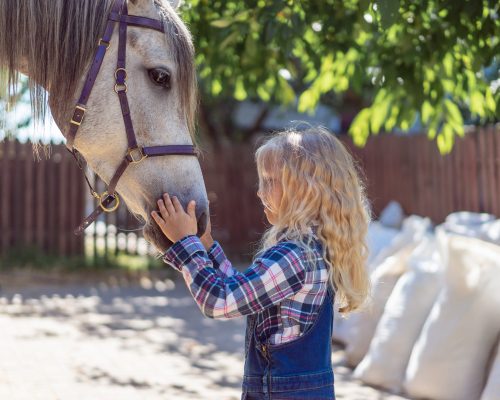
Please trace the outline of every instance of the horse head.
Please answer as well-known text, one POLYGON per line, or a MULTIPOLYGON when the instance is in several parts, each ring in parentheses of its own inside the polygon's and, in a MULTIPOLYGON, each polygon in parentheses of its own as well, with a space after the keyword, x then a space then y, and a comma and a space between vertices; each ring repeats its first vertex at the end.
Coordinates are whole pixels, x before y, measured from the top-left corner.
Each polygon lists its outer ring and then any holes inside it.
MULTIPOLYGON (((0 6, 0 18, 8 38, 0 39, 0 62, 9 69, 23 72, 28 75, 35 101, 35 112, 42 110, 44 104, 36 104, 42 98, 36 93, 48 93, 48 103, 55 121, 63 133, 69 132, 75 107, 86 81, 86 77, 108 21, 108 15, 112 10, 114 0, 28 0, 19 4, 6 0, 0 6), (12 41, 16 42, 23 49, 13 50, 12 41)), ((126 90, 133 129, 139 146, 196 145, 193 132, 196 103, 196 78, 194 64, 194 50, 189 32, 170 3, 165 0, 129 0, 126 5, 129 14, 162 21, 164 32, 132 25, 128 26, 126 36, 126 87, 120 88, 126 90)), ((165 192, 177 196, 185 208, 190 199, 196 200, 196 213, 198 221, 198 235, 205 231, 209 216, 207 195, 199 162, 196 157, 181 155, 171 155, 162 157, 151 157, 139 163, 132 163, 120 177, 115 189, 131 211, 145 223, 144 236, 160 250, 165 250, 170 244, 149 215, 156 207, 156 200, 165 192)), ((115 89, 119 46, 119 22, 117 22, 85 108, 85 115, 71 144, 85 159, 90 167, 108 184, 121 164, 129 146, 122 108, 115 89)))

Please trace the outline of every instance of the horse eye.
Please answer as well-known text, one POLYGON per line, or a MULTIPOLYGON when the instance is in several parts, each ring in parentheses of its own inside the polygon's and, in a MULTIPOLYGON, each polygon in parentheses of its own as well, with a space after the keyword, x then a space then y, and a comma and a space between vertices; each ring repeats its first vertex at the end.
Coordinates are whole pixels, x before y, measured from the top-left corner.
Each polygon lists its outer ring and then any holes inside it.
POLYGON ((153 83, 159 86, 161 86, 167 89, 170 89, 171 85, 171 80, 170 73, 168 70, 161 68, 156 68, 148 70, 148 74, 150 78, 153 83))

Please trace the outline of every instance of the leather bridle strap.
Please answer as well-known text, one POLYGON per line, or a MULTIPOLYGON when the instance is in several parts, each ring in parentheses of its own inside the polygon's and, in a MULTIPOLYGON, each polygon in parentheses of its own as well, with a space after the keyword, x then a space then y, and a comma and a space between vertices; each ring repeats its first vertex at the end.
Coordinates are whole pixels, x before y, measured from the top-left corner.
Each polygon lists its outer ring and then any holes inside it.
MULTIPOLYGON (((86 110, 86 106, 96 79, 107 51, 109 47, 115 24, 114 21, 108 20, 104 33, 98 44, 94 59, 90 67, 82 90, 71 119, 70 122, 70 126, 66 137, 67 141, 66 146, 72 151, 75 138, 79 128, 83 121, 86 110)), ((111 13, 119 11, 124 0, 114 0, 111 10, 111 13)))
POLYGON ((113 12, 110 12, 109 19, 116 22, 124 22, 129 25, 138 27, 147 28, 153 29, 164 33, 164 27, 162 22, 160 21, 145 17, 140 16, 128 15, 128 12, 126 15, 113 12))
POLYGON ((129 165, 138 163, 149 157, 172 155, 199 155, 193 145, 171 145, 142 147, 138 146, 130 111, 127 95, 126 47, 127 41, 127 31, 128 25, 156 30, 164 33, 163 22, 161 21, 139 16, 128 15, 127 0, 114 0, 103 37, 99 41, 95 56, 86 78, 82 91, 71 120, 67 138, 67 147, 76 159, 79 166, 83 169, 73 146, 76 135, 85 115, 86 105, 110 43, 115 23, 119 24, 119 36, 117 66, 115 73, 115 83, 114 90, 118 96, 124 122, 128 145, 126 154, 110 180, 107 190, 99 195, 94 189, 85 175, 91 194, 99 200, 99 205, 82 223, 74 232, 79 236, 103 212, 112 212, 119 206, 119 199, 116 189, 119 180, 129 165))

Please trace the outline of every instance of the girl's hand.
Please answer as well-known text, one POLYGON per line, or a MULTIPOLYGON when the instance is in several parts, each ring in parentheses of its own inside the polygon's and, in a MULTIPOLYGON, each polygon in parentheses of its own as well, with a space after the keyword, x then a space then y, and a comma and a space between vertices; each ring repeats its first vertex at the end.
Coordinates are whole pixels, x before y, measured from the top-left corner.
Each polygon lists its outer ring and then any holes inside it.
POLYGON ((170 198, 169 194, 165 192, 163 199, 159 199, 157 202, 160 212, 154 211, 151 214, 153 218, 159 226, 162 231, 169 240, 174 243, 188 235, 196 235, 197 231, 197 224, 195 212, 195 200, 190 201, 187 207, 187 214, 184 210, 178 199, 174 196, 170 198))
POLYGON ((209 217, 207 227, 205 233, 200 237, 200 241, 201 241, 205 249, 208 251, 210 248, 214 243, 214 241, 211 235, 211 222, 209 217))

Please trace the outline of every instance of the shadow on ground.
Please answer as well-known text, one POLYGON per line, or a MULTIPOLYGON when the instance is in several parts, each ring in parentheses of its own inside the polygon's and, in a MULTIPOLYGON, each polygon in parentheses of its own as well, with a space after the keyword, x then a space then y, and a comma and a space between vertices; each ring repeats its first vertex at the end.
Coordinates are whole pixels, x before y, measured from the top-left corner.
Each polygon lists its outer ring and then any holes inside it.
MULTIPOLYGON (((207 399, 228 400, 239 399, 242 373, 245 319, 213 320, 203 316, 181 280, 175 282, 169 279, 157 280, 143 278, 138 285, 115 281, 109 283, 55 286, 26 287, 17 292, 4 287, 0 295, 0 324, 2 335, 0 346, 0 398, 16 399, 26 398, 31 393, 37 393, 40 399, 146 399, 207 399)), ((333 355, 337 399, 401 399, 359 384, 351 379, 351 370, 343 366, 342 350, 337 347, 333 355)))

